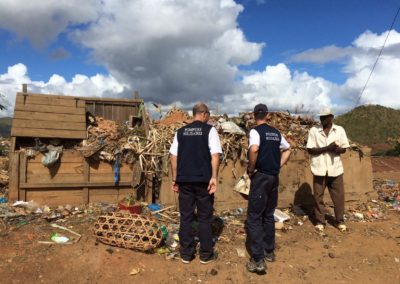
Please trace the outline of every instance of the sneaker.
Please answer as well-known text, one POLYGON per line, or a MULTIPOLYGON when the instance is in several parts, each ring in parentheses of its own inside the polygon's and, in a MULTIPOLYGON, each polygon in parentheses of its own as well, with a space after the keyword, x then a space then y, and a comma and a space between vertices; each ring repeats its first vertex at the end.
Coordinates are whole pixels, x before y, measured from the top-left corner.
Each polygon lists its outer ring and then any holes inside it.
POLYGON ((215 251, 212 255, 206 258, 202 257, 200 257, 200 263, 203 264, 207 264, 214 261, 218 258, 218 256, 216 252, 215 251))
POLYGON ((194 258, 194 256, 190 257, 185 256, 181 256, 181 259, 182 263, 189 264, 194 258))
POLYGON ((344 232, 347 231, 347 228, 345 224, 341 223, 338 225, 338 228, 340 232, 344 232))
POLYGON ((246 266, 248 271, 251 272, 256 272, 260 273, 261 272, 265 272, 266 270, 266 265, 263 259, 260 260, 256 262, 253 258, 247 264, 246 266))
POLYGON ((322 224, 319 224, 315 225, 315 228, 317 231, 322 233, 324 230, 324 225, 322 224))
POLYGON ((264 260, 267 262, 274 262, 276 258, 276 256, 274 252, 274 251, 270 252, 265 252, 264 260))

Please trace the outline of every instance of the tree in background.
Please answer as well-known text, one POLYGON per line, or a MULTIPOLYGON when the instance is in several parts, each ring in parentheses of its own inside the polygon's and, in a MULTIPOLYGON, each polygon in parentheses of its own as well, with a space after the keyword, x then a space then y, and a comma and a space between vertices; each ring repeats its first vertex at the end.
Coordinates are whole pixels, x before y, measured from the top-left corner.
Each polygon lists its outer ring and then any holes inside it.
MULTIPOLYGON (((7 108, 2 104, 0 102, 0 111, 4 110, 7 108)), ((4 97, 4 95, 0 93, 0 101, 2 101, 4 97)))

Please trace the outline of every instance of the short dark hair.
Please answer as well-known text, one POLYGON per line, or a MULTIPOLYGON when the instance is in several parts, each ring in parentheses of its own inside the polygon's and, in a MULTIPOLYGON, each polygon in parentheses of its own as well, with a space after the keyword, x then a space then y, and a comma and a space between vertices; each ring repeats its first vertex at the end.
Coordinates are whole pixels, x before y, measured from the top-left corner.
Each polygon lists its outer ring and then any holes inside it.
POLYGON ((265 118, 266 117, 268 113, 266 112, 255 112, 254 114, 254 118, 257 120, 261 120, 265 118))
POLYGON ((204 113, 209 111, 209 110, 206 104, 202 103, 199 103, 195 104, 192 111, 193 111, 193 116, 194 116, 199 113, 204 113))

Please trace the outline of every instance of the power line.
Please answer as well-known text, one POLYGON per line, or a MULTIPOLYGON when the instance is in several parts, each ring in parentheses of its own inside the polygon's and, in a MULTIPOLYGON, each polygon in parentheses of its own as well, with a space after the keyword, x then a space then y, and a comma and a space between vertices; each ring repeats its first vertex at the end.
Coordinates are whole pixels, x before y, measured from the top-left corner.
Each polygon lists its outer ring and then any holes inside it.
POLYGON ((361 92, 356 102, 355 107, 357 107, 365 90, 377 64, 385 46, 388 38, 393 27, 396 21, 398 15, 400 11, 400 7, 399 7, 392 22, 387 35, 383 44, 377 57, 369 75, 361 92))

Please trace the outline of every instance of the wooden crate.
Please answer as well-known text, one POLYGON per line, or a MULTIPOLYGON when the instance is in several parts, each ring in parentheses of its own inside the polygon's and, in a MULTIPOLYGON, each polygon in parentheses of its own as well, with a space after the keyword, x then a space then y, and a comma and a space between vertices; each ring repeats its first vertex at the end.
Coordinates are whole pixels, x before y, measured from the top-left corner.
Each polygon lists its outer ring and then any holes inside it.
MULTIPOLYGON (((86 112, 89 111, 106 119, 115 120, 121 123, 129 120, 130 115, 145 117, 141 126, 148 133, 146 114, 142 106, 144 100, 138 99, 116 99, 79 97, 35 94, 28 93, 24 85, 23 92, 17 94, 11 133, 12 141, 9 170, 10 174, 9 189, 9 197, 10 201, 19 200, 34 200, 42 204, 52 205, 67 204, 77 204, 93 202, 116 202, 129 194, 134 194, 132 185, 137 183, 138 169, 137 165, 122 164, 120 168, 120 180, 117 186, 114 181, 114 174, 112 166, 109 162, 86 159, 76 150, 64 150, 58 162, 50 168, 43 166, 41 161, 43 156, 39 154, 33 158, 27 158, 24 151, 19 148, 19 142, 27 139, 40 138, 79 139, 86 139, 86 112)), ((151 189, 146 187, 144 197, 148 202, 152 202, 151 189)))
POLYGON ((49 205, 68 204, 77 204, 102 201, 107 202, 116 202, 126 196, 135 192, 132 186, 133 170, 133 165, 122 163, 120 169, 120 181, 117 186, 114 181, 114 175, 112 165, 103 161, 93 161, 85 159, 78 151, 64 151, 58 162, 50 168, 45 167, 41 162, 42 157, 41 153, 34 158, 27 158, 24 152, 19 152, 18 184, 18 194, 13 193, 12 198, 22 200, 34 200, 40 203, 49 205))

